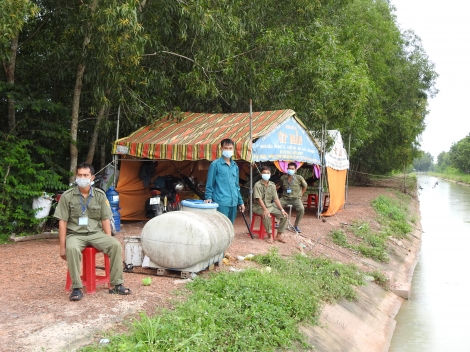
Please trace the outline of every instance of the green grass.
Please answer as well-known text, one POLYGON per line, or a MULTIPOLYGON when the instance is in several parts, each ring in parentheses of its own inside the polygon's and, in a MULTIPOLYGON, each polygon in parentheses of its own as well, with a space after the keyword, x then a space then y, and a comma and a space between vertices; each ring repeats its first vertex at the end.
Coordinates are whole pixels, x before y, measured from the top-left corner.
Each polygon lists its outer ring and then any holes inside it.
POLYGON ((346 229, 347 232, 353 234, 359 239, 360 243, 356 244, 349 243, 346 233, 342 230, 334 230, 329 233, 334 243, 344 248, 348 248, 372 259, 383 262, 388 262, 389 260, 387 249, 387 241, 389 236, 400 238, 406 238, 413 228, 408 221, 415 223, 417 218, 409 218, 407 204, 411 200, 410 196, 399 192, 395 192, 396 199, 391 197, 381 196, 372 201, 372 206, 376 211, 378 216, 377 220, 381 225, 381 231, 372 231, 368 222, 356 222, 346 229))
POLYGON ((429 172, 426 174, 430 175, 459 182, 464 182, 462 183, 470 184, 470 175, 468 174, 463 173, 454 168, 449 167, 442 173, 433 172, 429 172))
MULTIPOLYGON (((378 221, 382 224, 384 231, 387 236, 392 236, 398 238, 407 238, 407 235, 412 231, 412 227, 408 222, 408 217, 409 215, 408 208, 405 203, 410 198, 405 198, 401 200, 383 196, 379 196, 378 198, 372 201, 372 205, 379 215, 378 221)), ((402 197, 409 197, 407 196, 401 194, 402 197)))
POLYGON ((153 317, 142 314, 140 320, 134 322, 129 333, 110 337, 111 343, 105 346, 88 346, 83 351, 103 350, 108 351, 273 351, 292 348, 308 348, 304 337, 299 331, 299 323, 307 322, 315 324, 319 314, 319 309, 323 301, 332 302, 344 298, 350 300, 357 298, 353 286, 363 285, 363 275, 356 267, 333 262, 327 259, 306 257, 298 255, 284 259, 278 255, 277 248, 267 254, 254 257, 254 261, 260 264, 261 270, 252 269, 241 272, 223 272, 210 275, 206 278, 198 276, 195 281, 186 285, 187 292, 184 300, 173 309, 160 311, 153 317))
POLYGON ((354 251, 358 252, 364 256, 383 262, 388 262, 389 259, 386 250, 386 237, 381 233, 374 233, 371 231, 368 223, 362 222, 364 223, 354 223, 352 227, 347 231, 349 231, 362 241, 358 244, 353 244, 349 243, 346 234, 341 230, 335 230, 330 232, 330 234, 334 243, 344 248, 348 248, 354 251))

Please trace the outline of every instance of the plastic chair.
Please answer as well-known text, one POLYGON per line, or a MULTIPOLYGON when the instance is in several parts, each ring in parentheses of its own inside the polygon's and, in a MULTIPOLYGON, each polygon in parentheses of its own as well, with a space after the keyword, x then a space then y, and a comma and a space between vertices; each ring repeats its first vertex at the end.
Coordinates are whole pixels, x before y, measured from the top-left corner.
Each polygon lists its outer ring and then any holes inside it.
POLYGON ((316 207, 318 206, 318 195, 316 194, 308 194, 307 199, 307 208, 313 207, 312 206, 312 198, 313 200, 313 206, 316 207))
MULTIPOLYGON (((263 223, 263 216, 255 213, 253 213, 252 220, 250 228, 251 233, 254 235, 258 235, 259 240, 260 239, 264 239, 264 238, 267 234, 266 230, 263 223), (260 221, 259 227, 258 229, 254 229, 255 222, 258 217, 260 221)), ((275 217, 271 215, 270 214, 271 220, 272 231, 271 235, 273 241, 274 240, 275 222, 275 217)))
MULTIPOLYGON (((103 253, 104 257, 105 271, 105 275, 96 275, 96 254, 102 253, 95 248, 90 246, 85 248, 82 252, 82 273, 81 277, 82 283, 86 290, 87 294, 92 294, 96 293, 96 284, 107 284, 107 287, 110 288, 110 261, 108 255, 103 253)), ((69 271, 67 271, 67 275, 65 289, 67 292, 70 291, 72 283, 69 271)))

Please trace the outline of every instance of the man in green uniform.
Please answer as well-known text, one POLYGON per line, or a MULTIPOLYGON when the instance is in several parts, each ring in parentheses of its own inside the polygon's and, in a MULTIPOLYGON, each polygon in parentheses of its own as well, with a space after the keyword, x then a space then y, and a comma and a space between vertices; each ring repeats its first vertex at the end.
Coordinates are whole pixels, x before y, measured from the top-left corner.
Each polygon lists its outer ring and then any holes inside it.
POLYGON ((73 301, 79 301, 83 295, 82 290, 83 286, 80 276, 80 264, 82 257, 81 253, 85 247, 91 246, 104 253, 110 257, 110 282, 113 287, 108 293, 127 295, 132 292, 123 286, 122 250, 120 242, 111 236, 111 225, 110 220, 112 213, 106 195, 102 190, 90 187, 94 177, 94 169, 92 165, 84 163, 77 166, 76 177, 76 186, 63 193, 57 206, 54 216, 59 219, 59 237, 60 255, 62 259, 66 260, 72 283, 72 292, 69 298, 73 301))
POLYGON ((235 220, 238 207, 242 213, 245 208, 243 200, 240 193, 239 178, 239 170, 237 165, 232 159, 234 151, 234 141, 230 139, 225 139, 221 141, 222 156, 212 162, 209 168, 207 178, 204 202, 209 203, 213 201, 219 205, 217 210, 227 216, 233 224, 235 220))
POLYGON ((277 218, 280 222, 277 235, 275 239, 280 242, 285 243, 285 241, 282 235, 285 230, 287 221, 287 214, 282 207, 278 197, 275 184, 271 181, 269 181, 271 174, 271 170, 269 166, 263 166, 261 169, 261 173, 262 179, 254 185, 254 199, 258 202, 253 205, 253 212, 263 216, 263 224, 269 236, 268 242, 271 242, 272 232, 276 229, 272 229, 270 216, 271 214, 277 218), (273 201, 276 206, 273 205, 273 201))
POLYGON ((300 232, 299 224, 305 212, 304 206, 302 202, 302 198, 307 188, 307 184, 305 180, 302 176, 294 174, 296 173, 297 166, 295 162, 291 162, 288 164, 287 175, 281 175, 281 183, 283 191, 280 201, 281 205, 284 207, 290 204, 295 208, 296 212, 296 217, 295 221, 294 226, 295 231, 300 232))

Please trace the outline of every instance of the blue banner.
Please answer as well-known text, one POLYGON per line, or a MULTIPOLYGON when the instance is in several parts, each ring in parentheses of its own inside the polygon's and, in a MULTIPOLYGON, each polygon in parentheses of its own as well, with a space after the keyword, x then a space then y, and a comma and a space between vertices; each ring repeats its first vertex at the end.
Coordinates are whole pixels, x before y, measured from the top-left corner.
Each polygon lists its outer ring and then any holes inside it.
POLYGON ((277 161, 275 160, 305 162, 311 164, 320 164, 320 159, 319 152, 312 140, 303 127, 291 116, 285 121, 279 125, 267 134, 259 138, 253 145, 253 161, 277 161))

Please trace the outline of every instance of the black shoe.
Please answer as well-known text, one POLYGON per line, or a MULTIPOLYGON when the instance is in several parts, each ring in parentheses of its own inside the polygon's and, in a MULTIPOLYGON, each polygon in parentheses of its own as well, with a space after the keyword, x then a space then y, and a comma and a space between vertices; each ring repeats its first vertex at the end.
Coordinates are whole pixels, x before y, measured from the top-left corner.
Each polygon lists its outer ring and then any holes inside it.
POLYGON ((82 290, 78 288, 74 288, 72 292, 69 297, 70 301, 78 301, 82 299, 83 295, 82 290))

